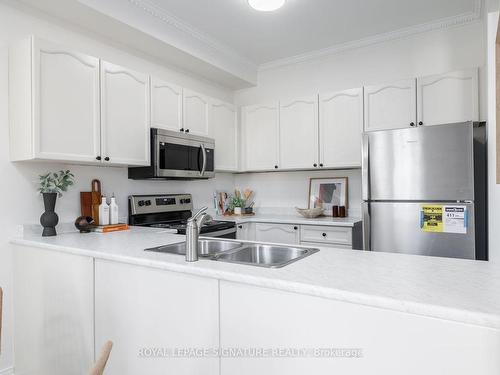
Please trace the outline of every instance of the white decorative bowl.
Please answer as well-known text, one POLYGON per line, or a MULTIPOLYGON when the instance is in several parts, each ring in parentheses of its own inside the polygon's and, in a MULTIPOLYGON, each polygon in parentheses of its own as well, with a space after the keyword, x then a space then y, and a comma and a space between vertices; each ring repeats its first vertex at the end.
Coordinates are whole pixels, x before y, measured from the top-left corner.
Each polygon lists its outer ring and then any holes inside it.
POLYGON ((307 218, 315 218, 322 215, 324 211, 324 209, 322 208, 302 209, 301 208, 295 207, 296 211, 304 217, 307 218))

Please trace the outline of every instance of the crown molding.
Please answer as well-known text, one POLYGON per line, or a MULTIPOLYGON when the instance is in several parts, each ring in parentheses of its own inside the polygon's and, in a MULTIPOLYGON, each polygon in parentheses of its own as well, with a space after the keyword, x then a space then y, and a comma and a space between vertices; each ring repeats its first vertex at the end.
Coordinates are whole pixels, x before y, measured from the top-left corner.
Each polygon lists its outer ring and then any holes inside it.
POLYGON ((223 54, 251 69, 258 69, 258 64, 243 56, 227 45, 211 37, 207 34, 203 32, 175 16, 153 2, 149 0, 126 0, 131 4, 138 8, 149 15, 157 19, 196 40, 200 42, 217 54, 223 54))
POLYGON ((272 61, 259 65, 258 70, 263 71, 303 62, 337 54, 346 51, 364 47, 392 40, 401 39, 421 33, 464 25, 475 22, 482 18, 483 0, 474 0, 473 6, 471 11, 466 13, 414 26, 412 26, 389 32, 357 40, 331 46, 326 48, 308 52, 285 58, 272 61))

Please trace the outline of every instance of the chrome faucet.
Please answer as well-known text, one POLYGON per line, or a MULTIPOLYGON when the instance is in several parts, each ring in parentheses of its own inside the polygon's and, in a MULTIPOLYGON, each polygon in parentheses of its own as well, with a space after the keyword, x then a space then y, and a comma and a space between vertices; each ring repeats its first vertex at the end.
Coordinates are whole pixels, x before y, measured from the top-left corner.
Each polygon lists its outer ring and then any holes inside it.
POLYGON ((198 239, 201 228, 205 222, 212 220, 212 217, 206 213, 207 207, 203 207, 196 213, 192 217, 187 220, 186 233, 186 261, 191 262, 198 261, 198 257, 199 253, 198 249, 199 245, 198 239))

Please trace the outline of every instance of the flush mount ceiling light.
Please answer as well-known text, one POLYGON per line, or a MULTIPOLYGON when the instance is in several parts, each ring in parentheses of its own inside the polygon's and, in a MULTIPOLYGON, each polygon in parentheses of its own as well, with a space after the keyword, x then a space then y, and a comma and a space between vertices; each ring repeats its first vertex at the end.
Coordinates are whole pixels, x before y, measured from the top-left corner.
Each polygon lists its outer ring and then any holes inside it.
POLYGON ((276 10, 280 8, 285 4, 286 0, 248 0, 248 4, 253 8, 256 10, 265 12, 272 11, 276 10))

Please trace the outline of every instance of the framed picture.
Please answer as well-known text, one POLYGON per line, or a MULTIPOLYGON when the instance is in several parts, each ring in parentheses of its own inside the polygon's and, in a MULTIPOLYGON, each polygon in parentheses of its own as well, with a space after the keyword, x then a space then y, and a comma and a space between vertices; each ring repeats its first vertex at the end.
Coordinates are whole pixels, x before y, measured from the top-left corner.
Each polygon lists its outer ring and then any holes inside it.
POLYGON ((333 177, 331 178, 310 178, 309 197, 309 208, 321 207, 325 209, 326 212, 331 212, 333 206, 344 206, 348 208, 348 177, 333 177))

